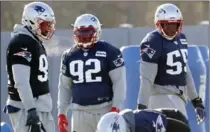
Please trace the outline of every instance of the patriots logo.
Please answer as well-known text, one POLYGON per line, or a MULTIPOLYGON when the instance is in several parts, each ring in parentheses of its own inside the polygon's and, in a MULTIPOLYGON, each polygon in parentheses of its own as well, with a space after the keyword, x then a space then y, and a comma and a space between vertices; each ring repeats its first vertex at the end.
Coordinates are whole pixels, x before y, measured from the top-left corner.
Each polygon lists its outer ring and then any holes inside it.
POLYGON ((95 17, 91 17, 90 19, 94 22, 96 22, 97 21, 95 17))
POLYGON ((45 10, 43 7, 37 5, 34 7, 34 11, 35 9, 37 11, 39 15, 43 13, 45 10))
POLYGON ((141 49, 141 55, 145 53, 149 56, 150 59, 153 57, 156 52, 153 48, 150 47, 150 45, 145 45, 145 47, 141 49))
POLYGON ((20 51, 22 52, 15 53, 12 55, 19 56, 24 58, 29 62, 30 62, 32 58, 32 54, 30 52, 26 51, 20 51))
POLYGON ((122 66, 124 63, 124 59, 123 61, 122 55, 118 55, 118 58, 115 60, 113 62, 116 67, 122 66))
POLYGON ((163 11, 164 15, 166 12, 165 10, 161 8, 159 11, 160 15, 163 11))

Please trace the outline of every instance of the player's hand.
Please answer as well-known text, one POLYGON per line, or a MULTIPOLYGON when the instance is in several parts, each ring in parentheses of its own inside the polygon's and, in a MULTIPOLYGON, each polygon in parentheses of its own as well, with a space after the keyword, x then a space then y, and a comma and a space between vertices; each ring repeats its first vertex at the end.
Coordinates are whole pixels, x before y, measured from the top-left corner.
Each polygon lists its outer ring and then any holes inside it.
POLYGON ((67 129, 69 124, 67 118, 64 114, 60 114, 58 118, 58 124, 59 132, 68 132, 68 130, 67 129))
POLYGON ((31 108, 33 109, 29 109, 28 112, 27 118, 26 125, 27 126, 29 127, 28 131, 31 132, 46 132, 46 131, 43 125, 40 120, 36 110, 36 108, 31 108))
POLYGON ((197 124, 202 124, 205 120, 206 112, 205 114, 205 109, 203 108, 198 107, 194 109, 196 110, 195 111, 197 115, 197 124))
POLYGON ((120 111, 121 110, 115 107, 112 107, 110 111, 111 112, 115 112, 119 113, 120 111))
POLYGON ((197 124, 200 124, 204 122, 206 117, 205 108, 202 102, 201 98, 198 97, 194 99, 193 98, 192 103, 195 109, 195 111, 197 115, 196 114, 197 118, 197 124))

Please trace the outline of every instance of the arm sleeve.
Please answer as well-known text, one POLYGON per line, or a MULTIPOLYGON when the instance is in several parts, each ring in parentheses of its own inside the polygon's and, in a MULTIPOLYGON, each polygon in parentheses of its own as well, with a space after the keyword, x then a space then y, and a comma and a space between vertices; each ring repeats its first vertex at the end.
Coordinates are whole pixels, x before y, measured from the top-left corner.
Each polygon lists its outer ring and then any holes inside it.
POLYGON ((115 108, 121 109, 125 99, 125 89, 126 85, 125 83, 126 79, 125 78, 125 74, 124 59, 123 59, 121 51, 118 48, 111 46, 110 47, 108 55, 109 73, 110 78, 111 78, 112 83, 113 95, 113 107, 117 107, 115 108))
POLYGON ((114 47, 113 47, 108 54, 108 58, 109 68, 109 72, 117 68, 124 66, 124 60, 122 56, 122 54, 120 50, 114 47))
POLYGON ((26 110, 30 109, 35 107, 35 103, 34 101, 32 92, 29 81, 30 75, 30 67, 25 65, 19 64, 14 64, 12 67, 13 75, 15 83, 15 88, 17 88, 19 94, 23 104, 25 106, 26 110))
POLYGON ((60 66, 60 72, 64 75, 68 77, 70 77, 69 66, 68 62, 67 58, 68 60, 67 53, 68 55, 68 50, 66 51, 62 54, 60 66))
POLYGON ((195 86, 192 75, 191 71, 188 65, 187 66, 187 95, 190 101, 191 100, 192 100, 198 97, 198 96, 195 86))
POLYGON ((142 41, 140 46, 141 60, 152 63, 156 63, 157 64, 159 60, 160 55, 161 57, 162 47, 162 43, 159 37, 158 36, 150 35, 148 34, 142 41))
POLYGON ((158 66, 157 64, 143 61, 141 61, 140 64, 140 88, 138 96, 138 100, 137 103, 140 104, 144 105, 148 107, 148 104, 149 98, 151 95, 151 89, 153 86, 154 82, 157 72, 158 66))
POLYGON ((63 114, 65 114, 67 116, 68 109, 71 102, 71 93, 72 95, 71 88, 71 80, 72 82, 71 78, 67 77, 61 73, 60 74, 59 78, 58 91, 58 115, 63 114))
POLYGON ((30 65, 32 58, 32 54, 34 54, 29 46, 25 44, 25 45, 23 44, 21 45, 17 43, 16 45, 16 42, 12 48, 11 48, 9 52, 12 52, 10 53, 11 57, 11 62, 12 66, 14 64, 20 64, 28 66, 30 66, 30 65))
POLYGON ((155 78, 157 74, 158 68, 158 62, 161 55, 162 45, 158 38, 154 36, 148 34, 142 41, 140 47, 141 58, 140 65, 140 89, 139 91, 137 103, 140 104, 147 106, 148 106, 148 101, 151 94, 151 89, 153 86, 155 78))
POLYGON ((119 109, 122 109, 123 104, 125 99, 126 93, 125 95, 126 90, 126 86, 125 71, 125 67, 123 66, 118 68, 117 68, 109 72, 109 75, 113 83, 113 107, 115 107, 119 109))
POLYGON ((58 116, 59 114, 63 114, 67 115, 67 113, 69 106, 71 102, 72 93, 71 91, 72 81, 70 77, 69 76, 69 72, 67 64, 66 52, 64 52, 61 59, 60 70, 59 80, 58 89, 58 103, 57 101, 58 107, 58 116))

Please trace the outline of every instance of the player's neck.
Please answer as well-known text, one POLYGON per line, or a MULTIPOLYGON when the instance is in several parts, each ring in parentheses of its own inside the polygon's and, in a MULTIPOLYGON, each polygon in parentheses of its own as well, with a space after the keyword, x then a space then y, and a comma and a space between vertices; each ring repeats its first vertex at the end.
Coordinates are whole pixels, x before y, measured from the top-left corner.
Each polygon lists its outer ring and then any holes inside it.
POLYGON ((91 49, 86 49, 82 48, 82 50, 86 52, 90 50, 91 49))

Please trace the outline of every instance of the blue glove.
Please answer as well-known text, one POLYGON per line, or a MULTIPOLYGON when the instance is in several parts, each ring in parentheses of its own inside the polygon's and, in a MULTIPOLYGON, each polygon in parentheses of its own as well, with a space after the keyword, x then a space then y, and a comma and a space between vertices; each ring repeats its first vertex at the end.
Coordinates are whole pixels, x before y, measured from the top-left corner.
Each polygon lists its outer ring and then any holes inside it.
POLYGON ((204 106, 202 102, 202 99, 199 97, 196 98, 191 101, 195 109, 196 114, 197 118, 197 124, 200 124, 204 122, 206 117, 205 107, 204 106))

